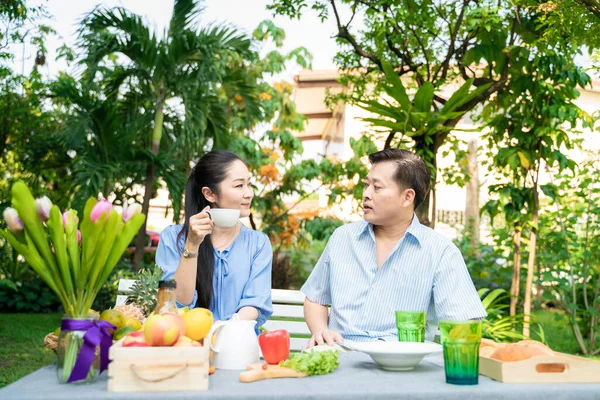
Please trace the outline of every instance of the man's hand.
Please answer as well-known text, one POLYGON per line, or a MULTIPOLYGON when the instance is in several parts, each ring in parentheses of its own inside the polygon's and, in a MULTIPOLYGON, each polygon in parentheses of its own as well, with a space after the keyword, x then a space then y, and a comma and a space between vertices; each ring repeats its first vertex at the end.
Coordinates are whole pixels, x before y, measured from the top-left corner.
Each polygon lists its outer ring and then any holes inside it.
POLYGON ((332 347, 336 343, 343 343, 343 337, 339 333, 329 329, 325 329, 315 333, 304 347, 302 350, 303 351, 315 346, 316 345, 322 345, 326 344, 332 347))

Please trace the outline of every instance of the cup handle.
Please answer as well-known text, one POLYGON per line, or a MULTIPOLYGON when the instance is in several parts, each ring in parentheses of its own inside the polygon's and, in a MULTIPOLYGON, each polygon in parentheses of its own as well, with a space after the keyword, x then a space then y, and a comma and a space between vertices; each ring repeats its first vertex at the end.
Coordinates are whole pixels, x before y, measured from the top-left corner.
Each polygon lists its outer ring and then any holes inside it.
POLYGON ((210 331, 206 338, 208 339, 210 348, 212 352, 219 353, 219 349, 215 348, 212 344, 212 340, 213 336, 217 333, 217 331, 225 325, 225 323, 220 323, 220 324, 212 326, 210 331))

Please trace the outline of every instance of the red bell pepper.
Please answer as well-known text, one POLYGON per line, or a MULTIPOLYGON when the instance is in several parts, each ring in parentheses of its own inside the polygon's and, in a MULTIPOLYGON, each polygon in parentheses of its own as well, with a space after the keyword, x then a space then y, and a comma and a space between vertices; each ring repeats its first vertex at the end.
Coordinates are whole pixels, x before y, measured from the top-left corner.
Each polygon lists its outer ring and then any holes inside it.
POLYGON ((290 351, 290 336, 288 330, 276 330, 274 331, 266 332, 259 335, 258 339, 260 347, 262 351, 263 357, 268 364, 278 364, 288 358, 290 351))

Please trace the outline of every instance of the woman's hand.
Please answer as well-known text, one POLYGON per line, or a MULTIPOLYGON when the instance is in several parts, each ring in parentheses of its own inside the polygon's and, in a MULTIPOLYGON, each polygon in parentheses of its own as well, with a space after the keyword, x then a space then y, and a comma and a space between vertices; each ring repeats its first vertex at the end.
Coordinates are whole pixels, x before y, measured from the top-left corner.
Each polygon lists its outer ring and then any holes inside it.
POLYGON ((200 245, 208 234, 211 234, 215 226, 208 212, 211 208, 207 205, 201 212, 190 217, 189 222, 189 227, 186 245, 187 250, 196 252, 200 245))

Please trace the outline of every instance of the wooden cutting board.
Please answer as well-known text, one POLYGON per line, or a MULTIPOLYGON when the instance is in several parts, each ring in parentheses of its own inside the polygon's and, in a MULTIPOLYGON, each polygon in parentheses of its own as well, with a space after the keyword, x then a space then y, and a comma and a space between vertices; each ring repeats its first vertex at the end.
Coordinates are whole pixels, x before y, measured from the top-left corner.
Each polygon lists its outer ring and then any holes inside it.
POLYGON ((290 368, 282 367, 276 364, 274 365, 267 365, 267 369, 263 369, 263 364, 256 363, 248 366, 248 370, 240 374, 239 378, 240 382, 248 383, 265 379, 280 378, 296 378, 307 377, 306 373, 296 371, 290 368))

